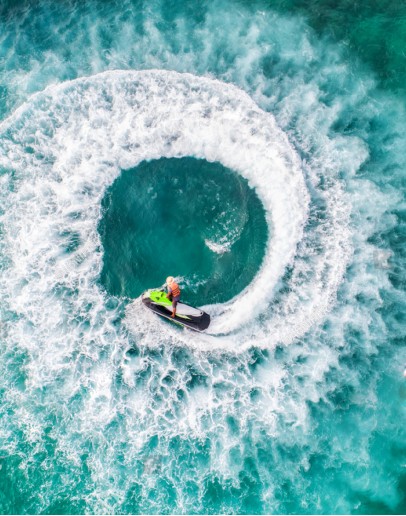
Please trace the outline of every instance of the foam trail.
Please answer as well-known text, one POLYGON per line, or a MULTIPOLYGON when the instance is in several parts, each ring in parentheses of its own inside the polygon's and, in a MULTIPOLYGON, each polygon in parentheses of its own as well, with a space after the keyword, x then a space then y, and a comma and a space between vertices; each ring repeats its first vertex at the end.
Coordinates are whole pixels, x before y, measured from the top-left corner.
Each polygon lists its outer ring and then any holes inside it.
MULTIPOLYGON (((10 257, 18 274, 6 287, 11 309, 23 314, 31 310, 33 298, 50 297, 57 281, 69 287, 81 284, 73 314, 78 310, 88 295, 95 296, 98 306, 103 305, 103 295, 96 285, 102 258, 97 228, 100 212, 100 203, 106 189, 124 168, 135 167, 140 161, 163 157, 193 156, 219 162, 243 175, 256 190, 265 207, 272 234, 262 268, 241 300, 237 299, 223 305, 214 318, 212 333, 225 333, 237 330, 251 321, 254 312, 265 310, 288 264, 292 263, 306 223, 309 200, 299 159, 272 116, 261 111, 243 91, 213 80, 173 72, 150 71, 146 72, 108 72, 98 76, 50 87, 23 106, 1 126, 4 135, 13 128, 13 141, 4 137, 1 163, 6 168, 15 168, 20 187, 10 198, 4 221, 10 240, 10 257), (74 234, 78 245, 73 255, 67 257, 63 251, 66 234, 74 234), (11 206, 23 200, 26 207, 11 216, 11 206), (29 278, 29 297, 17 286, 29 278), (27 157, 27 145, 34 150, 27 157), (12 245, 13 234, 19 237, 12 245)), ((63 297, 57 301, 61 313, 65 311, 63 297)))

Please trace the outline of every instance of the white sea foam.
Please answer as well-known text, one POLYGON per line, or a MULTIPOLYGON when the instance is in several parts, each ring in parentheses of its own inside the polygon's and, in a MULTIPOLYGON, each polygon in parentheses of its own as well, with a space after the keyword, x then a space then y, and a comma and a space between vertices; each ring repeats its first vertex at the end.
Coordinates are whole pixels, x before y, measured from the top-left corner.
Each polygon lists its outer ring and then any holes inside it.
POLYGON ((222 242, 215 242, 211 240, 207 239, 205 239, 205 243, 208 248, 215 253, 219 254, 223 254, 230 251, 231 245, 232 244, 228 241, 222 242))
MULTIPOLYGON (((272 234, 262 268, 242 297, 213 309, 212 335, 239 331, 267 308, 288 265, 293 265, 307 220, 309 199, 300 160, 271 115, 260 110, 243 91, 221 82, 172 72, 149 71, 145 72, 108 72, 98 76, 50 87, 23 106, 1 126, 3 135, 12 130, 13 139, 3 138, 1 165, 14 170, 17 187, 8 200, 9 205, 3 218, 9 244, 8 255, 14 266, 13 277, 4 282, 4 293, 9 302, 9 308, 30 321, 37 335, 40 328, 47 333, 50 325, 64 333, 80 315, 86 313, 98 323, 91 325, 102 333, 105 323, 104 305, 105 295, 96 284, 103 255, 97 231, 101 200, 106 189, 123 169, 136 166, 140 161, 163 157, 193 156, 219 162, 243 175, 256 190, 264 205, 272 234), (66 236, 73 233, 79 245, 73 253, 64 252, 66 236), (55 294, 56 290, 75 289, 75 294, 55 294), (83 307, 90 304, 90 312, 83 307)), ((318 290, 309 303, 313 314, 323 314, 335 291, 340 274, 336 270, 319 282, 318 290)), ((279 332, 268 344, 294 338, 307 329, 302 303, 298 304, 294 292, 285 304, 292 307, 291 321, 300 320, 287 339, 279 332)), ((345 258, 336 255, 336 248, 342 246, 342 240, 330 232, 324 256, 332 253, 342 269, 345 258)), ((216 336, 214 346, 225 347, 227 340, 216 336)), ((337 204, 341 203, 339 188, 332 189, 337 204)), ((241 346, 252 344, 242 337, 241 346)), ((140 322, 146 316, 140 312, 140 322)), ((269 333, 266 327, 259 331, 269 333)))
MULTIPOLYGON (((243 91, 218 81, 170 72, 152 71, 148 72, 112 72, 51 87, 32 99, 1 125, 0 165, 10 172, 1 176, 2 208, 2 254, 7 266, 1 271, 0 284, 3 306, 14 318, 0 330, 7 333, 7 346, 28 355, 24 367, 26 394, 10 387, 5 397, 10 406, 18 406, 18 426, 28 441, 41 450, 47 415, 30 409, 27 400, 46 389, 56 388, 57 399, 69 400, 76 417, 66 414, 54 431, 58 447, 71 468, 79 468, 85 454, 95 485, 88 506, 107 512, 120 502, 130 484, 126 474, 121 486, 110 483, 117 474, 121 445, 125 443, 125 466, 132 469, 142 460, 146 469, 144 499, 154 487, 161 468, 173 475, 177 465, 171 466, 168 445, 173 437, 186 447, 214 435, 210 471, 237 484, 244 454, 241 436, 251 434, 250 421, 256 421, 252 431, 278 436, 278 443, 310 445, 311 419, 308 402, 317 403, 327 397, 329 385, 319 386, 331 370, 339 367, 339 355, 348 323, 368 336, 368 308, 349 309, 346 303, 330 314, 338 288, 347 289, 350 300, 361 290, 379 307, 379 287, 387 281, 384 265, 379 268, 379 276, 368 278, 368 290, 363 281, 341 284, 351 253, 350 204, 357 209, 357 195, 346 192, 338 178, 343 167, 351 175, 367 156, 367 149, 355 138, 329 140, 323 133, 316 136, 318 153, 311 162, 301 161, 273 117, 260 109, 243 91), (103 195, 122 169, 136 166, 141 160, 163 157, 193 156, 219 162, 246 177, 264 204, 271 235, 261 269, 242 295, 230 302, 207 307, 213 321, 209 334, 194 334, 166 324, 144 309, 139 299, 127 305, 124 324, 120 323, 123 302, 110 299, 98 283, 104 253, 97 230, 103 195), (251 366, 247 347, 272 348, 279 344, 293 344, 285 348, 286 358, 251 366), (329 335, 338 342, 332 349, 321 339, 296 343, 305 332, 325 319, 333 325, 329 335), (145 451, 152 435, 160 440, 157 463, 145 451), (180 348, 185 355, 177 362, 176 353, 180 348), (137 354, 126 353, 136 342, 137 354), (109 425, 116 425, 109 442, 109 425), (105 492, 111 493, 113 501, 106 502, 105 492), (304 358, 297 369, 288 367, 304 358), (187 354, 194 347, 190 364, 187 354)), ((362 191, 375 200, 373 217, 381 219, 387 207, 380 194, 367 183, 362 191)), ((233 228, 219 226, 210 244, 224 245, 235 240, 233 228)), ((194 480, 195 472, 187 467, 177 485, 194 480)), ((266 463, 259 465, 261 478, 273 485, 266 463)), ((376 251, 372 245, 362 248, 373 264, 376 251)), ((365 277, 362 260, 354 261, 358 277, 365 277)), ((373 229, 364 225, 360 230, 363 243, 373 229)), ((349 372, 345 382, 355 386, 360 380, 349 372)), ((3 431, 13 451, 12 431, 3 431)), ((297 468, 310 468, 305 456, 297 468)), ((381 264, 388 263, 389 255, 378 255, 381 264)), ((290 100, 300 110, 300 97, 290 100)), ((317 114, 316 103, 305 108, 317 114)), ((20 467, 29 468, 29 457, 20 467)), ((275 495, 269 487, 269 500, 275 495)))
MULTIPOLYGON (((127 465, 137 462, 152 434, 164 439, 201 440, 214 431, 219 420, 224 426, 213 453, 212 466, 222 478, 236 480, 240 466, 240 437, 252 417, 271 434, 278 432, 278 417, 305 429, 308 424, 307 400, 317 401, 321 395, 315 385, 337 360, 335 352, 314 354, 303 374, 311 378, 304 397, 285 399, 284 390, 288 372, 279 364, 250 371, 246 362, 228 364, 199 354, 198 350, 215 349, 241 351, 252 345, 267 347, 280 342, 291 342, 327 313, 347 259, 348 235, 345 230, 348 216, 340 186, 334 179, 322 196, 328 215, 325 223, 303 232, 311 214, 304 176, 313 172, 301 164, 288 141, 271 116, 260 110, 242 91, 215 81, 167 72, 111 73, 53 87, 37 96, 3 124, 2 165, 15 173, 5 179, 4 236, 3 248, 10 265, 1 275, 2 297, 16 319, 8 329, 8 345, 24 349, 28 356, 26 387, 33 393, 62 379, 59 396, 72 401, 77 395, 81 400, 72 422, 68 416, 57 434, 58 445, 72 468, 79 467, 88 439, 99 453, 89 455, 88 466, 98 486, 108 487, 118 500, 126 488, 111 486, 110 479, 116 467, 118 446, 125 441, 127 465), (213 314, 212 335, 190 334, 163 323, 143 308, 139 300, 127 306, 125 322, 130 332, 114 323, 119 309, 108 308, 109 300, 98 284, 103 254, 97 230, 101 199, 122 168, 132 167, 144 159, 189 155, 218 161, 247 177, 264 204, 272 235, 262 268, 241 299, 206 308, 213 314), (197 348, 193 366, 205 380, 191 387, 188 369, 178 369, 171 354, 172 345, 197 348), (132 335, 138 347, 146 347, 150 351, 167 344, 163 357, 122 355, 130 347, 132 335), (272 308, 282 278, 288 266, 292 268, 289 294, 283 294, 283 308, 272 308), (108 425, 124 416, 125 423, 118 426, 111 447, 105 434, 108 425), (117 391, 113 384, 115 361, 122 374, 123 386, 117 391), (224 422, 229 418, 239 421, 239 429, 233 432, 224 422), (77 245, 73 251, 66 250, 72 237, 77 245), (257 392, 255 403, 250 403, 249 390, 257 392), (312 246, 313 241, 320 244, 317 254, 312 246), (102 357, 106 349, 110 358, 107 362, 102 357), (244 406, 244 418, 239 415, 240 406, 244 406)), ((18 420, 27 440, 41 449, 44 416, 21 407, 18 420)), ((107 511, 111 506, 96 487, 89 505, 107 511)), ((11 404, 21 406, 19 392, 11 389, 6 395, 11 404)), ((155 475, 150 472, 146 489, 152 489, 155 475)))

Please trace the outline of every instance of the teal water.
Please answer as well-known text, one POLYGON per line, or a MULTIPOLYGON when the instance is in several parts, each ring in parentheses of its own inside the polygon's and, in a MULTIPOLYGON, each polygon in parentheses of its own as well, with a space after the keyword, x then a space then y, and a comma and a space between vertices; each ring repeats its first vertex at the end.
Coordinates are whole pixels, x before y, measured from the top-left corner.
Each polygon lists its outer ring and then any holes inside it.
POLYGON ((183 294, 191 303, 204 304, 228 301, 250 284, 261 264, 267 240, 267 228, 264 211, 260 200, 241 177, 218 164, 188 158, 158 160, 140 164, 136 169, 123 172, 107 193, 102 203, 104 214, 99 227, 104 252, 101 282, 110 295, 137 299, 146 289, 164 284, 169 271, 177 277, 185 277, 188 281, 182 280, 183 294))
POLYGON ((199 2, 38 1, 34 2, 2 2, 0 9, 0 298, 0 512, 5 513, 291 513, 401 514, 406 512, 405 439, 405 217, 404 188, 406 144, 405 123, 404 5, 382 1, 359 4, 318 1, 233 2, 226 0, 199 2), (205 336, 181 330, 145 311, 137 297, 144 288, 162 283, 168 274, 177 275, 188 299, 203 302, 213 322, 205 336), (160 258, 169 255, 170 270, 160 258))

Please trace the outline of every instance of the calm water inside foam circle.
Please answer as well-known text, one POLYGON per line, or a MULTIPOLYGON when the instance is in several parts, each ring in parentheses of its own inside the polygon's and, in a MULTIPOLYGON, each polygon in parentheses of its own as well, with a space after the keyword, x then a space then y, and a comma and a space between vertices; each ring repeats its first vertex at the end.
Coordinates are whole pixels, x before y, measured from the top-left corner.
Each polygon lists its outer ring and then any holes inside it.
POLYGON ((184 299, 192 303, 205 304, 227 301, 246 288, 260 268, 266 246, 267 230, 264 210, 258 198, 242 177, 218 164, 190 158, 173 158, 141 163, 136 169, 124 171, 108 191, 103 201, 104 215, 99 227, 104 251, 102 283, 110 295, 136 298, 146 289, 162 285, 169 274, 179 277, 184 299))

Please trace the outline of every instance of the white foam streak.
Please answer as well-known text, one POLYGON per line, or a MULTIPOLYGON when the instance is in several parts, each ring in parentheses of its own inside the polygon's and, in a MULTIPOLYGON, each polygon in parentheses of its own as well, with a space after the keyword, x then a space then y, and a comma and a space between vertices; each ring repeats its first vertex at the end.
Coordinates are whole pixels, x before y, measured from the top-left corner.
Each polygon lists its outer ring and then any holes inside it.
MULTIPOLYGON (((256 190, 264 205, 272 235, 261 270, 243 295, 213 310, 212 334, 216 334, 215 347, 228 347, 227 340, 218 335, 240 332, 239 348, 253 344, 239 331, 267 308, 288 264, 292 264, 307 220, 309 199, 299 159, 272 116, 262 111, 240 89, 215 81, 184 74, 148 71, 144 72, 111 72, 49 88, 20 109, 1 126, 3 134, 14 127, 12 140, 4 139, 1 163, 6 168, 15 168, 18 187, 8 200, 8 207, 4 220, 9 239, 8 253, 14 264, 15 277, 4 284, 11 309, 29 318, 37 331, 52 323, 65 331, 70 325, 68 312, 73 322, 89 303, 100 307, 99 314, 90 316, 103 321, 103 295, 96 284, 102 258, 97 230, 101 200, 106 189, 124 168, 135 167, 140 161, 163 157, 193 156, 219 162, 243 175, 256 190), (68 300, 53 293, 57 284, 80 290, 68 300), (76 251, 65 256, 66 235, 73 235, 78 242, 76 251), (43 301, 46 297, 50 300, 48 312, 43 301), (26 150, 29 145, 34 150, 28 156, 26 150)), ((324 312, 326 305, 326 295, 320 300, 312 300, 324 312)), ((297 331, 291 330, 292 339, 303 329, 297 324, 297 331)), ((205 342, 192 340, 200 348, 205 342)))

